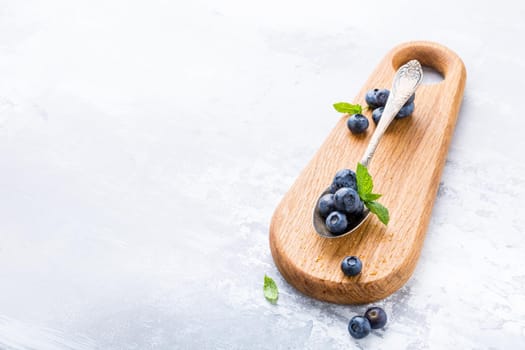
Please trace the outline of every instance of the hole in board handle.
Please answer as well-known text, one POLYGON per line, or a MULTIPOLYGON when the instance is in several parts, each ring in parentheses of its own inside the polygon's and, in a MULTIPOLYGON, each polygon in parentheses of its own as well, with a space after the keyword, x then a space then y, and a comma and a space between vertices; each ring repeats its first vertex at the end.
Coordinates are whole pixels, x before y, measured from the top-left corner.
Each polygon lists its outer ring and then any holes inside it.
POLYGON ((439 72, 431 67, 426 66, 422 66, 423 72, 423 78, 421 84, 426 85, 438 84, 444 80, 444 76, 439 72))
POLYGON ((433 84, 438 84, 446 79, 450 61, 446 51, 427 45, 416 45, 414 46, 409 46, 402 48, 393 55, 392 60, 392 65, 395 71, 402 65, 413 59, 415 59, 419 61, 423 67, 423 80, 422 84, 428 85, 433 84))

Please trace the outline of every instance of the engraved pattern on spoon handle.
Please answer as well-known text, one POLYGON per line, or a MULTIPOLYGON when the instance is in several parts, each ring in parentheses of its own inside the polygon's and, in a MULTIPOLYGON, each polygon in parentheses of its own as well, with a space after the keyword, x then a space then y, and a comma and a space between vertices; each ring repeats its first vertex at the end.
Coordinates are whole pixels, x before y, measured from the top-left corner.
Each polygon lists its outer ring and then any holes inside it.
POLYGON ((363 156, 361 162, 366 167, 368 167, 381 138, 396 115, 410 97, 415 91, 421 82, 423 75, 421 64, 416 60, 412 60, 399 68, 395 75, 390 94, 380 120, 363 156))

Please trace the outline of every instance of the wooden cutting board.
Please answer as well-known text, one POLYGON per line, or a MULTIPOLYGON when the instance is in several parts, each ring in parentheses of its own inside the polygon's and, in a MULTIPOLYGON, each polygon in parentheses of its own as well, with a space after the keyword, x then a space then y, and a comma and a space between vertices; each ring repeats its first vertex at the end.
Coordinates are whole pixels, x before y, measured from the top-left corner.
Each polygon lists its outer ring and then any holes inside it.
POLYGON ((381 140, 373 159, 368 168, 374 179, 374 192, 384 194, 380 201, 390 210, 390 223, 386 227, 373 215, 357 231, 345 237, 330 239, 317 236, 312 223, 312 213, 319 195, 328 187, 337 171, 344 168, 354 169, 361 158, 375 128, 370 111, 364 112, 371 124, 365 135, 352 135, 346 127, 347 116, 343 116, 279 204, 272 218, 270 229, 270 247, 276 265, 287 281, 304 294, 321 300, 346 304, 369 303, 386 297, 404 285, 414 271, 421 250, 462 99, 466 77, 466 71, 462 60, 448 48, 432 42, 409 42, 396 47, 387 54, 374 71, 353 102, 365 106, 365 93, 372 88, 390 88, 397 68, 412 59, 418 59, 423 66, 431 67, 444 75, 444 80, 436 84, 421 85, 416 92, 415 110, 412 116, 398 120, 394 120, 381 140), (340 269, 341 260, 347 255, 356 255, 363 261, 363 270, 358 276, 346 277, 340 269))

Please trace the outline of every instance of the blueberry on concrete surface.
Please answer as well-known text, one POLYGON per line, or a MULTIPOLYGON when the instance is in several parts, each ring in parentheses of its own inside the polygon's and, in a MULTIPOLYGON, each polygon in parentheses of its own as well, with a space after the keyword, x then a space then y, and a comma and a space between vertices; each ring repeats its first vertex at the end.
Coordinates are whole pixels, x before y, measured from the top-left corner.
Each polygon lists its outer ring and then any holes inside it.
POLYGON ((414 110, 415 106, 413 102, 412 103, 404 105, 400 110, 396 116, 395 118, 397 119, 401 119, 406 117, 412 114, 414 110))
POLYGON ((349 169, 342 169, 336 173, 336 174, 330 187, 330 193, 334 193, 341 188, 346 187, 351 188, 357 190, 356 176, 355 172, 349 169))
POLYGON ((334 198, 333 194, 329 193, 322 196, 319 200, 318 205, 318 209, 321 216, 326 218, 331 212, 335 210, 334 198))
POLYGON ((364 208, 364 204, 360 198, 358 192, 352 188, 343 187, 337 191, 334 195, 334 201, 336 209, 344 212, 350 214, 359 214, 363 212, 364 208))
POLYGON ((354 316, 350 321, 348 325, 348 330, 351 336, 357 339, 359 339, 363 338, 369 334, 371 330, 371 327, 369 322, 365 317, 359 316, 354 316))
POLYGON ((365 317, 369 322, 372 329, 377 329, 382 328, 386 325, 387 321, 387 317, 386 313, 382 308, 378 307, 373 307, 368 309, 365 313, 365 317))
POLYGON ((366 131, 369 125, 369 121, 368 120, 364 115, 360 114, 353 114, 347 121, 347 126, 350 131, 354 134, 358 134, 362 133, 366 131))
POLYGON ((331 233, 335 235, 339 235, 343 233, 347 230, 348 222, 345 214, 338 211, 334 211, 330 213, 326 219, 325 223, 327 228, 331 233))
POLYGON ((358 257, 354 256, 347 256, 342 260, 341 264, 341 268, 343 272, 346 276, 355 276, 359 274, 361 272, 362 268, 362 263, 360 259, 358 257))
POLYGON ((372 118, 375 124, 377 125, 379 122, 381 117, 384 110, 384 107, 379 107, 375 109, 374 109, 372 114, 372 118))

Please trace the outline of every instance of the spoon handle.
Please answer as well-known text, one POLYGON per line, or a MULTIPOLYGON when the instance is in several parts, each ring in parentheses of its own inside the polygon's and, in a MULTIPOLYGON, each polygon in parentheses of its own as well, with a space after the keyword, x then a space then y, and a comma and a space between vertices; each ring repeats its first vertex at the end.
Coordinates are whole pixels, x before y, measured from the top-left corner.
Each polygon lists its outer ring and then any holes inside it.
POLYGON ((414 93, 421 82, 423 75, 421 64, 416 60, 412 60, 399 68, 396 72, 390 94, 380 120, 369 143, 360 163, 367 167, 368 167, 381 138, 395 116, 407 101, 414 93))

